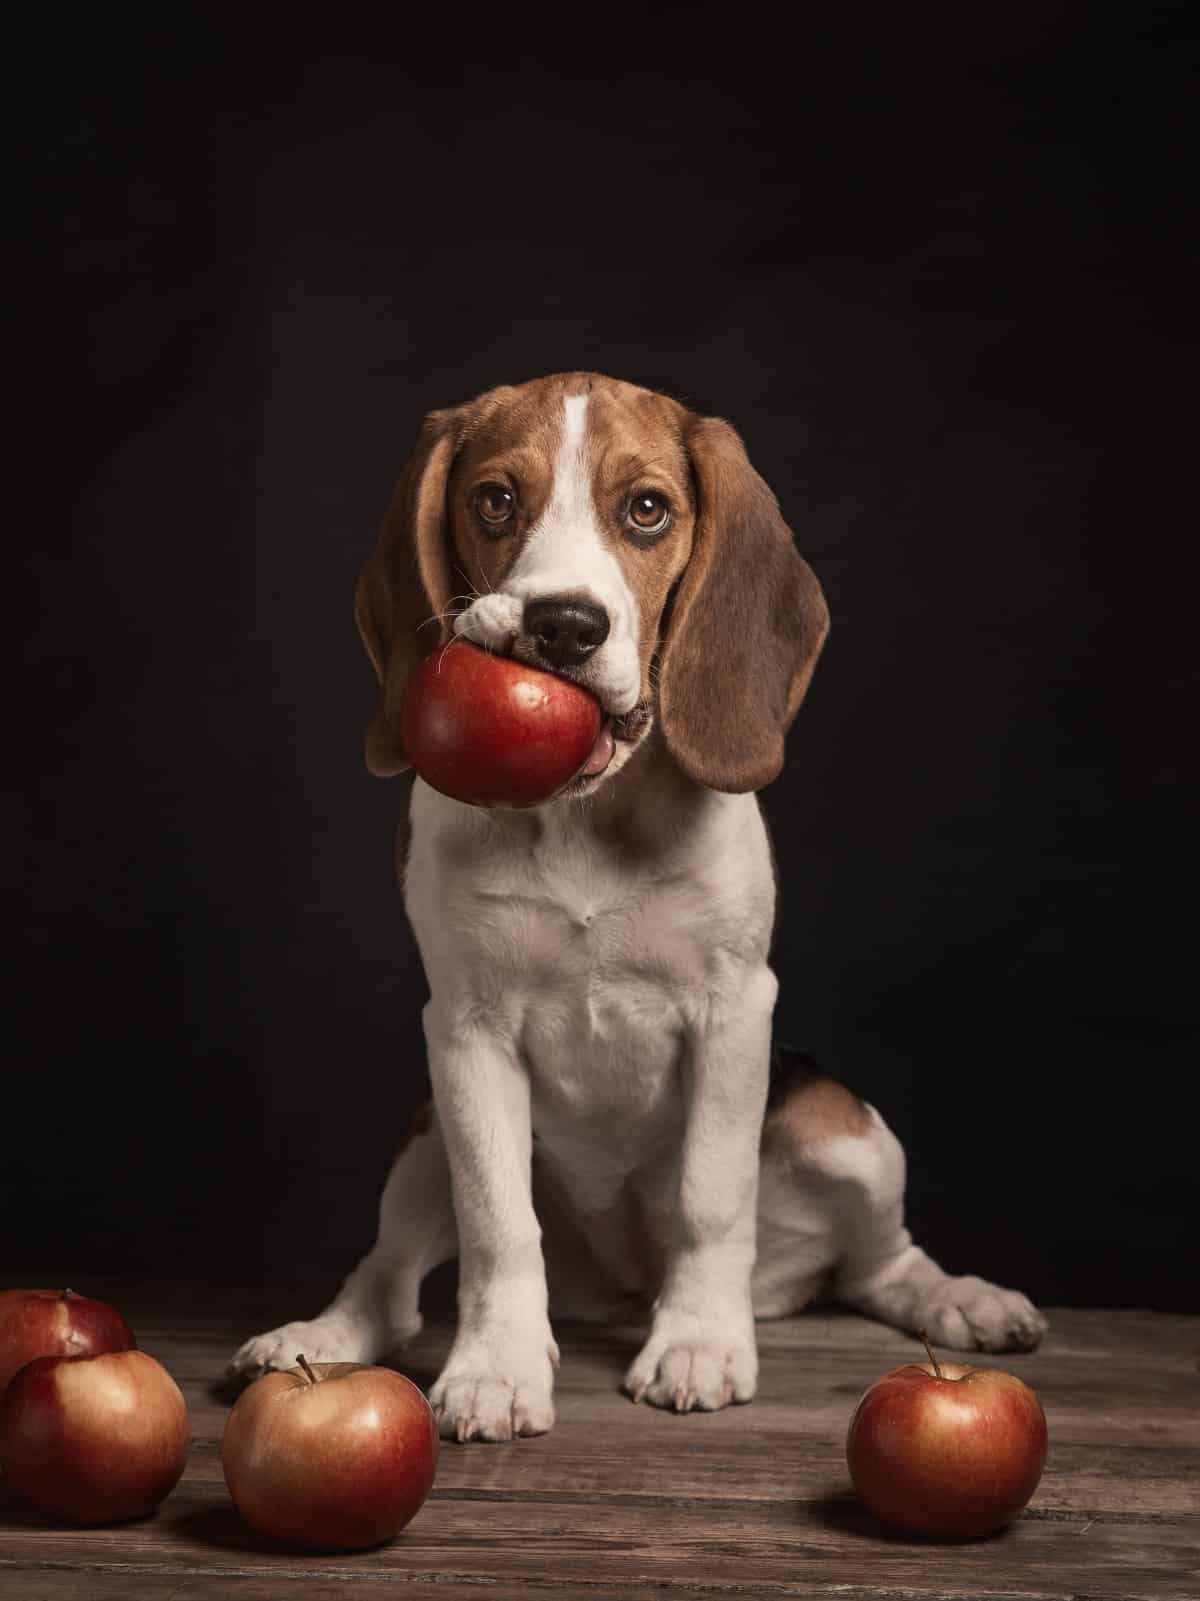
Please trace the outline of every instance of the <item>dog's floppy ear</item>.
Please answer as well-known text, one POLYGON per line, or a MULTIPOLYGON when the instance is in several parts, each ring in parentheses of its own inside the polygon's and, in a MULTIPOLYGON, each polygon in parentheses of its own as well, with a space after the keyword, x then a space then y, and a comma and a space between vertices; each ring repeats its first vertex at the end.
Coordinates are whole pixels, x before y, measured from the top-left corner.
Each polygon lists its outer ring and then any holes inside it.
POLYGON ((750 464, 739 435, 725 420, 692 415, 684 426, 684 441, 691 462, 698 503, 693 549, 674 598, 661 661, 659 713, 668 749, 688 775, 708 787, 725 792, 748 792, 771 782, 783 767, 784 737, 803 698, 828 630, 828 609, 818 580, 796 549, 773 492, 750 464))
POLYGON ((463 426, 466 407, 431 412, 424 421, 418 442, 398 483, 374 547, 357 580, 355 614, 360 635, 380 681, 379 701, 366 735, 366 767, 378 777, 400 773, 408 764, 400 739, 400 707, 409 677, 423 658, 449 638, 448 612, 453 592, 446 496, 448 477, 463 426))

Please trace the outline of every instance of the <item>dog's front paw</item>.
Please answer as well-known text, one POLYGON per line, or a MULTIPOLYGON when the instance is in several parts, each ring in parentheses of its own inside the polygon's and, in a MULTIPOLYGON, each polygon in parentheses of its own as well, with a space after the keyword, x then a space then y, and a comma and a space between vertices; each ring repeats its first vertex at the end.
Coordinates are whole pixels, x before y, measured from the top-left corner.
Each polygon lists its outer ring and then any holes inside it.
POLYGON ((552 1397, 554 1367, 558 1361, 558 1348, 548 1335, 523 1338, 482 1335, 474 1338, 457 1340, 444 1369, 428 1394, 442 1437, 459 1441, 504 1441, 547 1433, 555 1421, 552 1397))
POLYGON ((623 1386, 634 1401, 649 1400, 652 1404, 679 1412, 720 1410, 731 1403, 749 1403, 755 1393, 757 1381, 757 1353, 753 1338, 728 1334, 717 1329, 676 1334, 668 1328, 655 1330, 627 1372, 623 1386))
POLYGON ((289 1369, 297 1366, 297 1356, 301 1354, 311 1363, 347 1362, 374 1363, 382 1353, 375 1332, 342 1315, 328 1315, 309 1321, 294 1321, 247 1340, 233 1356, 228 1369, 229 1377, 253 1379, 270 1370, 289 1369))
POLYGON ((522 605, 514 596, 498 593, 490 593, 474 599, 467 609, 456 616, 453 627, 455 634, 491 650, 502 651, 511 646, 521 627, 522 605))
POLYGON ((932 1342, 956 1349, 995 1352, 1030 1350, 1037 1346, 1048 1327, 1047 1320, 1022 1293, 1001 1288, 975 1276, 948 1277, 928 1292, 915 1309, 915 1327, 926 1333, 932 1342))

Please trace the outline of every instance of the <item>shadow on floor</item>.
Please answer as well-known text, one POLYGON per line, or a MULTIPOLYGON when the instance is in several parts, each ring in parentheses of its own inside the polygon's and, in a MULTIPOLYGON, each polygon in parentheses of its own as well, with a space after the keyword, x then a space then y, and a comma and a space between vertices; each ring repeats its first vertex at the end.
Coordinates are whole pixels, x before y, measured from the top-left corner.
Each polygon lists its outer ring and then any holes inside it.
MULTIPOLYGON (((338 1561, 346 1558, 347 1551, 326 1549, 272 1539, 256 1533, 231 1504, 204 1506, 188 1512, 174 1521, 174 1531, 182 1538, 214 1549, 245 1554, 304 1557, 305 1562, 338 1561)), ((396 1537, 392 1536, 381 1544, 388 1544, 396 1537)), ((354 1548, 356 1554, 364 1548, 354 1548)))
POLYGON ((826 1493, 798 1504, 797 1515, 802 1521, 815 1521, 827 1529, 886 1544, 907 1544, 915 1546, 984 1545, 1004 1537, 1008 1530, 1002 1529, 989 1535, 968 1537, 924 1536, 889 1527, 873 1516, 854 1492, 844 1488, 831 1489, 826 1493))

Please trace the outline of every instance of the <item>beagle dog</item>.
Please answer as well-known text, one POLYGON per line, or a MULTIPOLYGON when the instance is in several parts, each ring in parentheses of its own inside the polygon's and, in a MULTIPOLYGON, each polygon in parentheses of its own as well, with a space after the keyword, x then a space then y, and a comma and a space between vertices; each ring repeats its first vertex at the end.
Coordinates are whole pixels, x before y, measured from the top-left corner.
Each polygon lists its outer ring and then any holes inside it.
POLYGON ((324 1313, 247 1340, 231 1364, 238 1376, 309 1360, 375 1362, 419 1330, 418 1286, 435 1265, 459 1257, 459 1319, 451 1352, 429 1395, 443 1436, 494 1441, 550 1430, 557 1350, 550 1319, 645 1319, 649 1331, 623 1382, 630 1397, 680 1411, 712 1411, 756 1393, 755 1319, 791 1315, 823 1291, 862 1312, 951 1347, 996 1351, 1033 1348, 1047 1324, 1023 1294, 946 1273, 914 1243, 904 1221, 905 1153, 877 1111, 794 1053, 771 1051, 777 981, 768 963, 776 896, 771 844, 755 792, 774 778, 828 629, 823 592, 733 427, 650 390, 580 371, 503 388, 428 416, 357 588, 357 624, 381 685, 366 743, 367 767, 385 777, 406 768, 397 714, 417 662, 455 634, 580 682, 603 706, 603 727, 580 774, 552 801, 525 811, 478 810, 415 781, 399 854, 400 881, 432 994, 423 1015, 433 1099, 410 1129, 382 1194, 378 1240, 324 1313))

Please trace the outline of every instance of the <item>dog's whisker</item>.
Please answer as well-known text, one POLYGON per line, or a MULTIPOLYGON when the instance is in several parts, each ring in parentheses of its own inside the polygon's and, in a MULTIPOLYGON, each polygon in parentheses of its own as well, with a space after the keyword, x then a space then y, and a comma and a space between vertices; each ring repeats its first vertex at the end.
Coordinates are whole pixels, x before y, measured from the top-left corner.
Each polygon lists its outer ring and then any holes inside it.
MULTIPOLYGON (((482 592, 472 582, 470 575, 456 564, 454 571, 461 577, 468 586, 469 596, 471 600, 482 598, 482 592)), ((484 582, 488 584, 489 592, 494 592, 485 574, 483 574, 484 582)))
POLYGON ((428 626, 432 623, 443 621, 448 618, 460 616, 467 607, 458 603, 463 602, 469 603, 474 600, 480 598, 476 593, 451 596, 449 609, 443 612, 435 613, 417 625, 419 630, 428 626))

